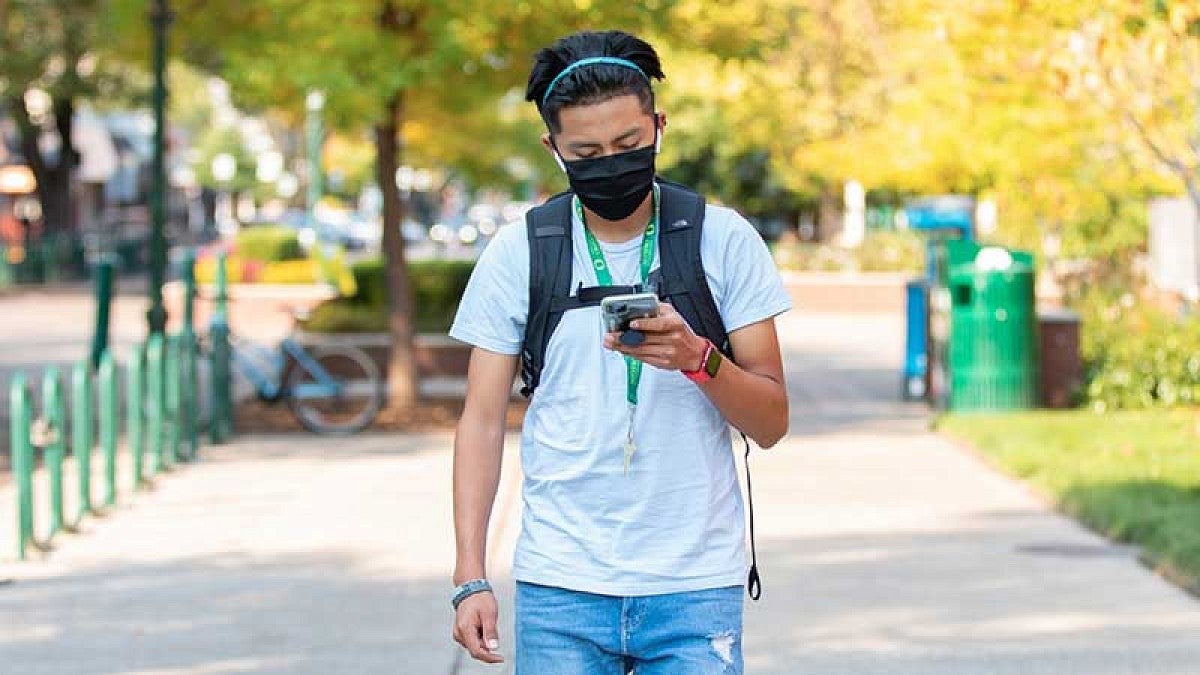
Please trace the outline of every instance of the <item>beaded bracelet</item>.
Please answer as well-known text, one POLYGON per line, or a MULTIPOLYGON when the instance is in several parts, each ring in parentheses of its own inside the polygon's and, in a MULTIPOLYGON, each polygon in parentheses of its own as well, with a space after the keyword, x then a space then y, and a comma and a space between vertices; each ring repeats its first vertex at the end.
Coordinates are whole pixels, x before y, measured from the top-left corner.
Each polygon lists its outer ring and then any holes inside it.
POLYGON ((471 596, 483 592, 492 592, 492 588, 489 582, 485 579, 480 578, 468 581, 456 587, 453 594, 451 601, 453 608, 457 610, 462 601, 471 596))

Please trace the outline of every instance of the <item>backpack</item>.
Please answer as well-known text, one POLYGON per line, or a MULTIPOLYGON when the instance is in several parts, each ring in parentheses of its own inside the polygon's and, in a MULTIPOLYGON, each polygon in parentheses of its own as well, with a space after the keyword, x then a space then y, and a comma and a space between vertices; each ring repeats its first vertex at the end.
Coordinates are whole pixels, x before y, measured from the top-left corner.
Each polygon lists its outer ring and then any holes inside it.
POLYGON ((725 328, 704 272, 700 250, 705 204, 701 196, 683 186, 659 180, 660 200, 659 268, 651 275, 646 290, 639 286, 583 287, 582 282, 572 295, 573 253, 571 231, 573 193, 564 191, 526 213, 526 221, 530 250, 530 277, 529 310, 521 356, 522 395, 530 398, 540 382, 547 346, 564 313, 579 308, 598 306, 605 297, 638 292, 656 292, 662 301, 669 301, 697 334, 708 339, 728 358, 733 358, 725 328))
MULTIPOLYGON (((706 278, 701 257, 701 240, 706 206, 704 198, 686 187, 656 178, 660 193, 659 269, 652 273, 645 288, 641 286, 584 287, 582 281, 572 294, 571 284, 573 271, 572 218, 573 192, 562 192, 526 213, 526 223, 530 254, 529 308, 521 354, 522 395, 530 399, 539 384, 550 339, 565 313, 575 309, 597 306, 607 296, 654 291, 661 300, 670 302, 697 335, 707 338, 731 361, 734 357, 722 318, 706 278)), ((757 601, 761 594, 754 542, 753 496, 749 500, 752 561, 747 587, 751 597, 757 601)), ((746 448, 747 489, 750 494, 749 445, 742 433, 746 448)))

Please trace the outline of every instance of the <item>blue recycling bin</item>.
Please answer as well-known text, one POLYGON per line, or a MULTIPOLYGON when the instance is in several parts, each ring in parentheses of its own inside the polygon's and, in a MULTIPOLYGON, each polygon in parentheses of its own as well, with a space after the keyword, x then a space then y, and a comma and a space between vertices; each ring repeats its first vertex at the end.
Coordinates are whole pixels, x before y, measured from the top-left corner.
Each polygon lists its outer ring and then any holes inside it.
POLYGON ((925 279, 915 279, 906 283, 906 340, 902 392, 903 399, 916 400, 925 397, 928 367, 929 290, 930 285, 925 279))

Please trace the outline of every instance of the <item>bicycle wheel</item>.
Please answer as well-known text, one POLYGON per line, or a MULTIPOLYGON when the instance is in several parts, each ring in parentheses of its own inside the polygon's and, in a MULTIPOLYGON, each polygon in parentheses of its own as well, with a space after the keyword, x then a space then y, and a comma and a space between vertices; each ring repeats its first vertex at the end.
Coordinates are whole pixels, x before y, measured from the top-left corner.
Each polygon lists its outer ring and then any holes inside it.
POLYGON ((285 394, 289 408, 300 423, 309 431, 322 434, 350 434, 360 431, 372 422, 382 406, 384 396, 383 385, 378 366, 363 350, 352 346, 331 345, 312 348, 308 354, 324 372, 318 374, 299 361, 291 361, 284 378, 285 394))

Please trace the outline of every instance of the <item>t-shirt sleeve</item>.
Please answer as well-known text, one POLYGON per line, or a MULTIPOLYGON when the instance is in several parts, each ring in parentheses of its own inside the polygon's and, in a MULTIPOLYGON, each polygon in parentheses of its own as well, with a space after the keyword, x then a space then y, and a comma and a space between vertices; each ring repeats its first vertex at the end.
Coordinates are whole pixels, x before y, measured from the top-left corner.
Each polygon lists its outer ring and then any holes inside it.
POLYGON ((507 355, 518 355, 523 341, 528 305, 528 247, 524 239, 525 233, 519 222, 501 228, 500 233, 487 247, 477 262, 462 298, 449 334, 454 339, 494 352, 507 355))
POLYGON ((750 223, 738 213, 730 211, 728 240, 724 250, 724 290, 720 302, 720 310, 728 332, 774 317, 791 309, 792 304, 773 259, 763 239, 750 223))

